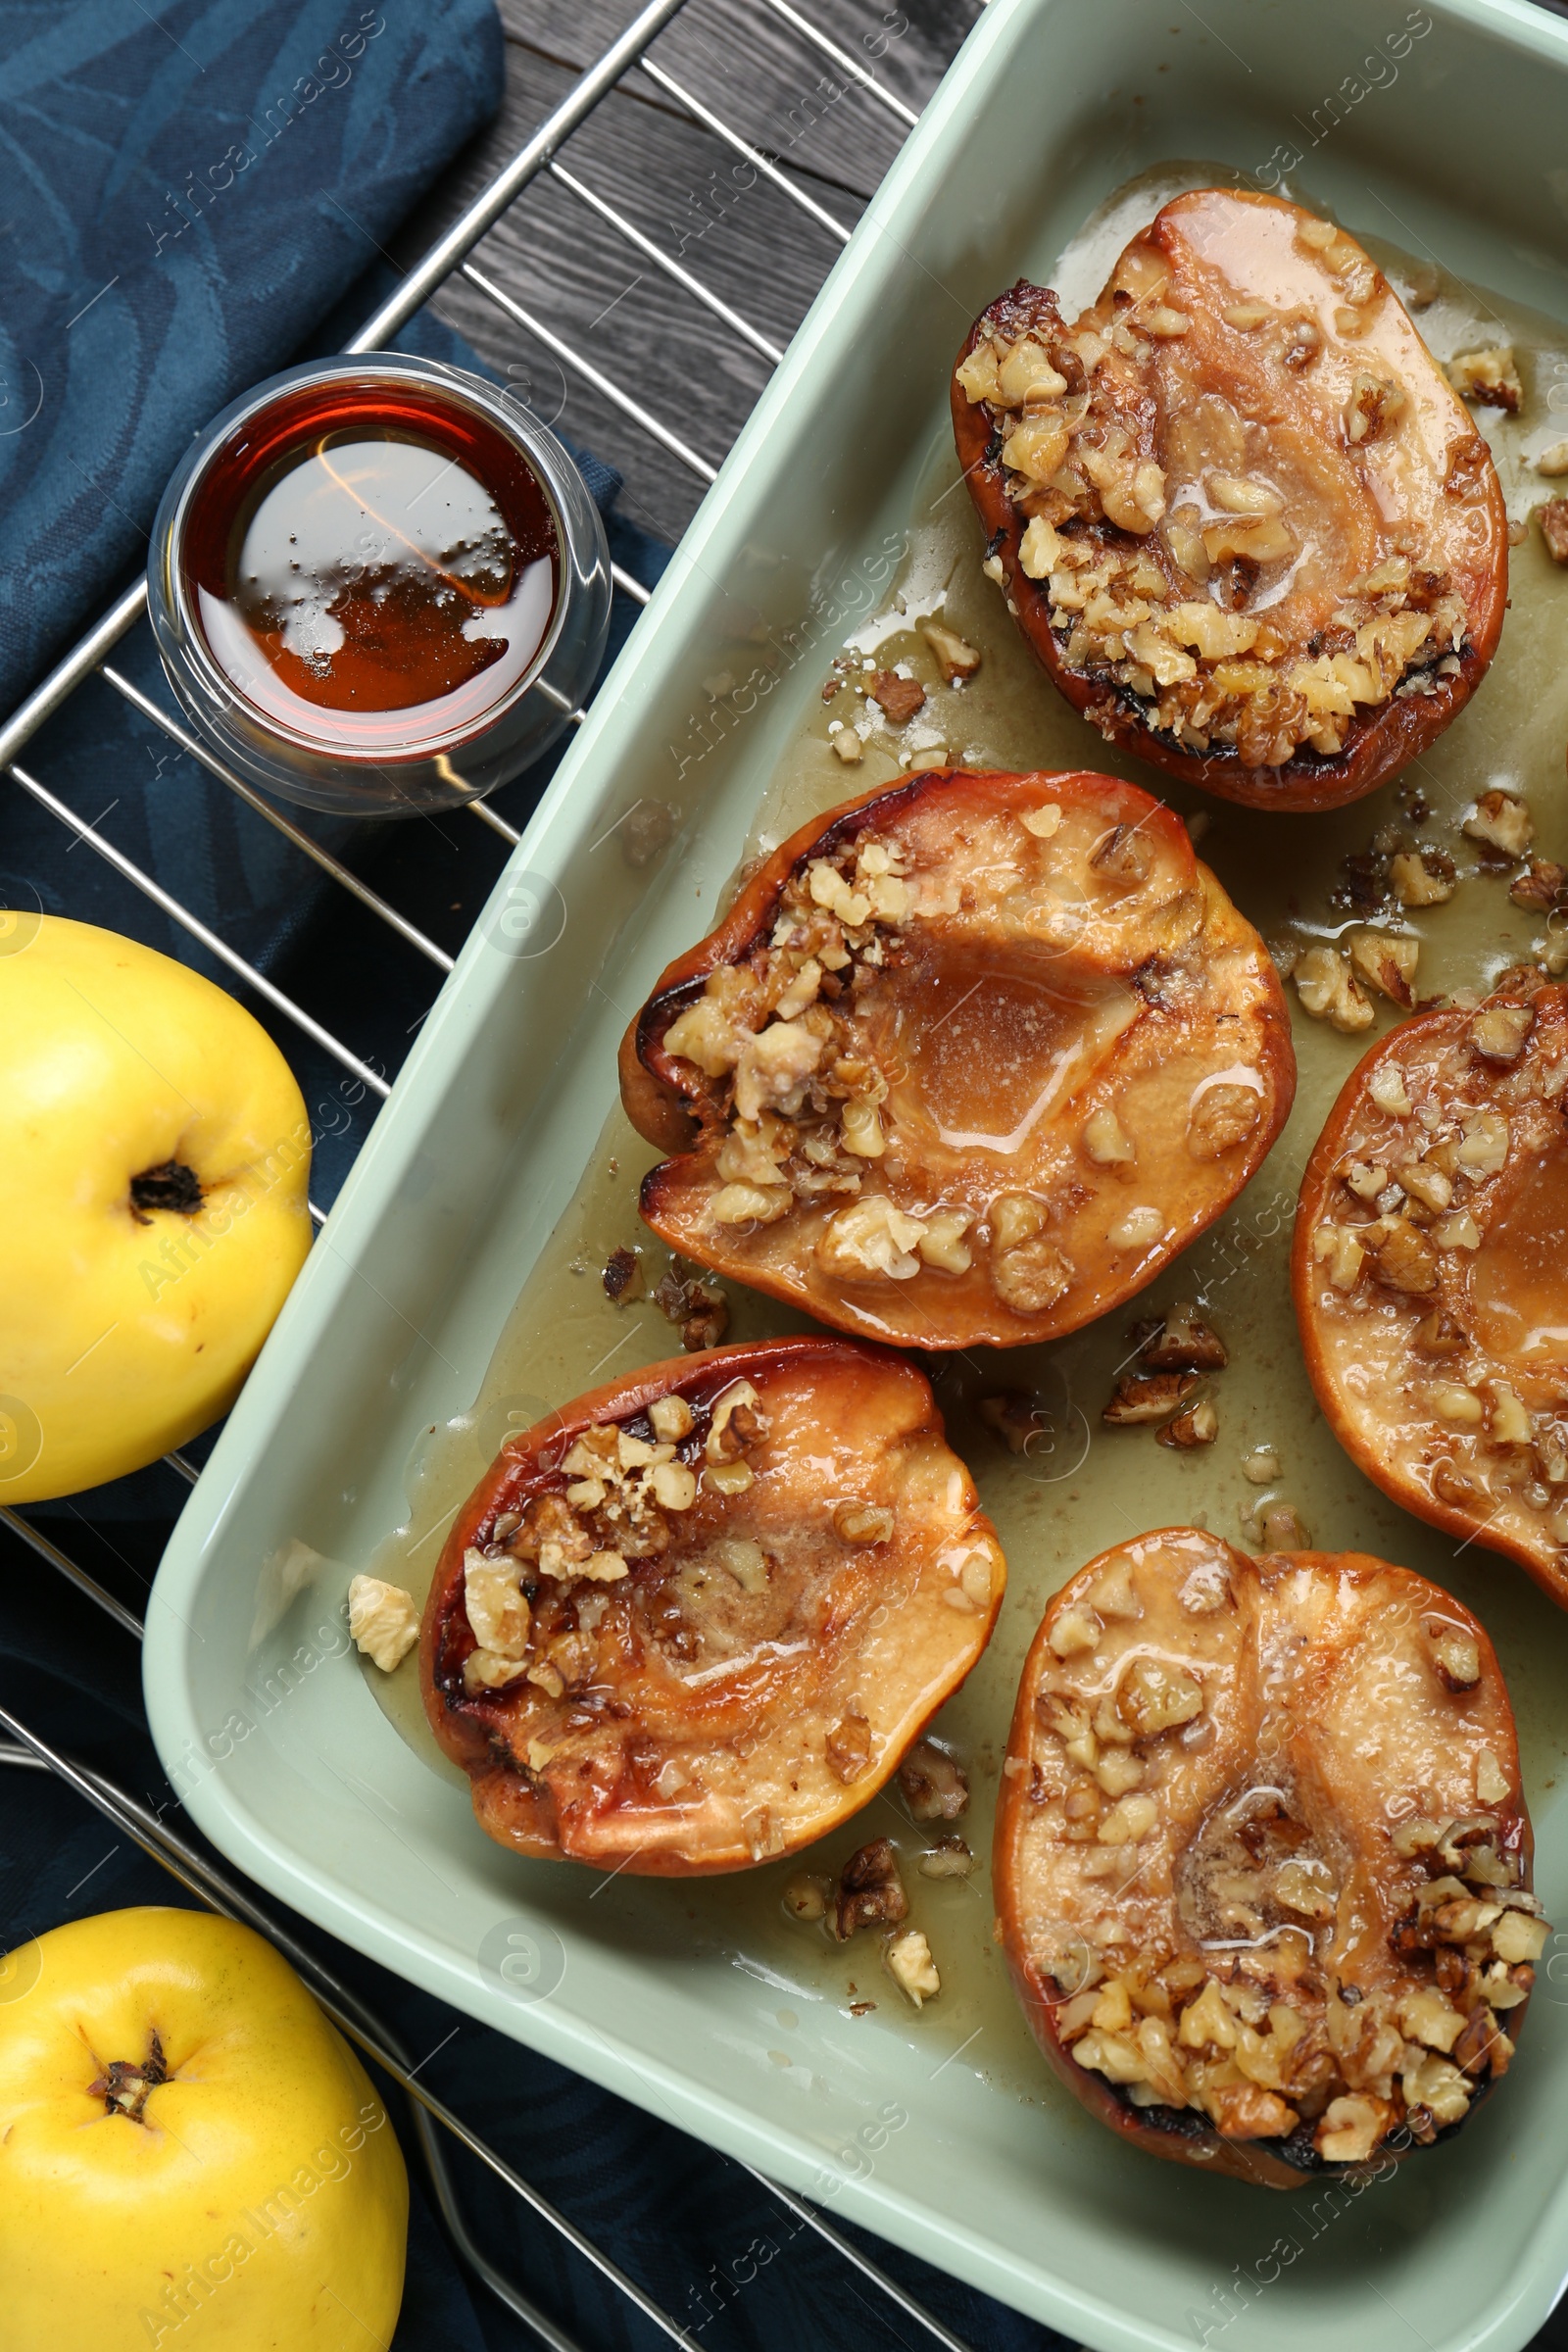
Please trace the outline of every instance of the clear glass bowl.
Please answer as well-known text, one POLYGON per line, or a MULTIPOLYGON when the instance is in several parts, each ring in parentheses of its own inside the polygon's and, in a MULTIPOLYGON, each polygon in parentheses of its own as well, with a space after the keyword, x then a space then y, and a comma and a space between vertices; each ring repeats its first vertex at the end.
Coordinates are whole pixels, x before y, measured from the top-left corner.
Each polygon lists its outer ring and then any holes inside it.
POLYGON ((407 816, 482 798, 530 764, 568 724, 597 674, 609 626, 612 585, 604 526, 577 469, 560 440, 514 398, 482 378, 429 360, 398 354, 366 354, 309 363, 270 376, 223 410, 197 439, 166 488, 153 530, 148 575, 151 620, 169 681, 196 729, 218 755, 256 787, 281 798, 334 813, 407 816), (332 713, 286 693, 270 694, 266 660, 255 656, 256 697, 236 683, 233 644, 244 635, 243 623, 229 627, 226 665, 215 652, 209 626, 219 619, 192 570, 193 535, 208 530, 223 495, 217 486, 285 419, 308 414, 312 423, 363 419, 384 401, 393 418, 399 402, 449 420, 454 433, 501 439, 532 477, 555 529, 555 604, 532 658, 485 702, 482 684, 434 704, 377 710, 365 742, 348 742, 332 713))

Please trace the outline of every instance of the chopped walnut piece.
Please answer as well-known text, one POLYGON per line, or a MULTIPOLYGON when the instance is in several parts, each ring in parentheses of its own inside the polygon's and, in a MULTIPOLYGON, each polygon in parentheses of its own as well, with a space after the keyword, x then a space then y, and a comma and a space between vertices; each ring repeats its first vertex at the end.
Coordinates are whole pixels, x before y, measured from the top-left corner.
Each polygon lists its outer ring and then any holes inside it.
POLYGON ((527 1656, 530 1629, 530 1607, 520 1589, 518 1562, 509 1558, 494 1559, 478 1548, 470 1545, 465 1553, 465 1606, 468 1621, 478 1646, 510 1660, 521 1660, 527 1656))
POLYGON ((1393 1002, 1407 1009, 1413 1003, 1413 983, 1420 954, 1420 942, 1409 935, 1363 929, 1350 934, 1349 953, 1352 966, 1358 978, 1393 1002))
POLYGON ((1356 980, 1347 958, 1329 946, 1317 946, 1305 951, 1292 973, 1303 1009, 1316 1018, 1327 1019, 1334 1028, 1350 1035, 1370 1027, 1375 1015, 1370 1002, 1356 980))
POLYGON ((907 1915, 907 1900, 899 1870, 897 1854, 890 1839, 880 1837, 856 1851, 843 1866, 834 1906, 833 1925, 837 1940, 844 1941, 865 1927, 900 1924, 907 1915))
POLYGON ((918 1273, 920 1261, 913 1251, 927 1231, 923 1222, 904 1213, 882 1195, 862 1199, 835 1213, 816 1243, 815 1255, 824 1272, 841 1281, 856 1282, 880 1279, 906 1281, 918 1273))
POLYGON ((964 1238, 974 1221, 969 1212, 935 1210, 924 1220, 925 1230, 915 1243, 916 1253, 923 1264, 953 1275, 967 1273, 973 1262, 972 1252, 964 1238))
POLYGON ((848 1502, 837 1505, 831 1515, 834 1533, 845 1543, 859 1546, 885 1544, 893 1537, 895 1526, 895 1514, 885 1506, 858 1502, 848 1502))
POLYGON ((680 1326, 683 1346, 688 1352, 696 1352, 719 1345, 728 1326, 728 1299, 720 1287, 703 1277, 684 1277, 677 1271, 678 1261, 662 1278, 654 1294, 655 1302, 669 1321, 680 1326))
POLYGON ((1055 1303, 1070 1286, 1075 1268, 1066 1254, 1045 1232, 1049 1213, 1044 1203, 1027 1195, 1000 1195, 989 1207, 992 1232, 991 1281, 1000 1298, 1018 1315, 1037 1315, 1055 1303))
POLYGON ((1168 1729, 1188 1723, 1203 1710, 1202 1685, 1181 1667, 1152 1658, 1136 1658, 1117 1686, 1115 1711, 1140 1740, 1152 1738, 1168 1729))
POLYGON ((1372 1260, 1376 1279, 1387 1289, 1415 1298, 1429 1297, 1437 1286, 1439 1269, 1436 1251, 1416 1227, 1396 1215, 1357 1230, 1357 1237, 1372 1260))
POLYGON ((1354 1230, 1342 1225, 1324 1224, 1314 1230, 1311 1243, 1312 1262, 1323 1266, 1333 1287, 1343 1293, 1354 1290, 1368 1252, 1354 1230))
POLYGON ((1200 1382, 1197 1372, 1150 1372, 1132 1371, 1119 1376, 1111 1397, 1102 1409, 1102 1418, 1112 1427, 1145 1426, 1164 1421, 1185 1404, 1200 1382))
POLYGON ((937 659, 947 684, 953 685, 968 679, 981 666, 981 655, 958 634, 936 623, 925 623, 921 631, 937 659))
POLYGON ((887 1945, 884 1957, 887 1969, 915 2007, 920 2008, 925 2000, 936 1996, 941 1991, 941 1980, 924 1932, 910 1929, 893 1938, 887 1945))
POLYGON ((1480 1681, 1481 1667, 1479 1648, 1471 1637, 1440 1620, 1427 1622, 1426 1633, 1435 1668, 1447 1690, 1461 1692, 1474 1689, 1480 1681))
POLYGON ((1153 1247, 1161 1238, 1165 1230, 1165 1221, 1158 1207, 1151 1203, 1133 1205, 1106 1230, 1106 1244, 1115 1252, 1144 1251, 1153 1247))
POLYGON ((1535 835, 1534 819, 1527 803, 1517 796, 1494 789, 1484 793, 1462 822, 1462 830, 1469 837, 1510 858, 1522 858, 1528 853, 1535 835))
POLYGON ((831 1769, 842 1782, 851 1783, 860 1778, 869 1770, 872 1759, 871 1728, 867 1719, 851 1713, 829 1729, 825 1740, 825 1753, 831 1769))
POLYGON ((1545 503, 1537 510, 1537 518, 1540 523, 1544 540, 1549 554, 1557 564, 1568 565, 1568 498, 1558 498, 1545 503))
POLYGON ((1105 1106, 1092 1113, 1085 1123, 1082 1140, 1085 1152, 1096 1164, 1102 1166, 1128 1164, 1137 1159, 1136 1147, 1122 1126, 1113 1108, 1105 1106))
POLYGON ((1264 1109, 1261 1089, 1247 1083, 1206 1081, 1197 1092, 1189 1109, 1186 1137, 1187 1150, 1196 1159, 1214 1160, 1250 1140, 1256 1129, 1264 1109))
POLYGON ((876 673, 868 688, 869 695, 881 708, 894 725, 902 726, 914 716, 924 705, 926 698, 924 687, 916 680, 904 678, 893 671, 884 670, 876 673))
POLYGON ((974 1856, 964 1839, 956 1834, 950 1834, 938 1839, 920 1855, 917 1866, 922 1876, 937 1880, 967 1878, 975 1867, 974 1856))
POLYGON ((1424 850, 1417 852, 1404 851, 1394 855, 1390 861, 1390 878, 1398 904, 1403 907, 1418 907, 1446 903, 1454 894, 1456 883, 1453 861, 1443 853, 1424 850))
POLYGON ((1325 2162, 1360 2164, 1367 2160, 1395 2119, 1395 2111, 1391 2101, 1365 2094, 1343 2094, 1330 2102, 1314 2131, 1313 2145, 1325 2162))
POLYGON ((657 1440, 663 1442, 678 1442, 689 1434, 694 1425, 694 1418, 690 1406, 683 1396, 668 1395, 655 1399, 649 1407, 649 1417, 657 1440))
POLYGON ((1470 1034, 1476 1052, 1490 1060, 1508 1063, 1516 1061, 1525 1050, 1534 1018, 1531 1005, 1504 1005, 1488 1006, 1475 1016, 1470 1034))
POLYGON ((1201 1399, 1156 1432, 1157 1442, 1163 1446, 1182 1450, 1192 1450, 1213 1443, 1218 1433, 1218 1415, 1212 1400, 1201 1399))
POLYGON ((967 1777, 956 1760, 928 1740, 920 1740, 911 1747, 898 1770, 901 1788, 914 1820, 957 1819, 966 1811, 969 1799, 967 1777))
POLYGON ((1568 867, 1553 860, 1532 858, 1524 872, 1515 876, 1510 885, 1509 895, 1514 904, 1530 911, 1545 915, 1562 906, 1568 898, 1568 867))
POLYGON ((622 1246, 612 1251, 604 1269, 603 1285, 607 1298, 618 1304, 628 1303, 641 1296, 643 1289, 643 1272, 641 1260, 634 1250, 622 1246))
POLYGON ((1494 346, 1460 354, 1447 365, 1448 379, 1461 397, 1476 404, 1493 406, 1514 414, 1518 410, 1523 395, 1512 346, 1494 346))
POLYGON ((348 1593, 349 1630, 356 1646, 384 1673, 394 1672, 419 1639, 419 1613, 410 1594, 404 1589, 379 1578, 361 1574, 352 1577, 348 1593))
POLYGON ((1141 1368, 1150 1372, 1178 1371, 1212 1372, 1226 1368, 1229 1358, 1224 1343, 1190 1302, 1179 1301, 1172 1305, 1160 1321, 1135 1330, 1129 1337, 1139 1337, 1138 1356, 1141 1368))

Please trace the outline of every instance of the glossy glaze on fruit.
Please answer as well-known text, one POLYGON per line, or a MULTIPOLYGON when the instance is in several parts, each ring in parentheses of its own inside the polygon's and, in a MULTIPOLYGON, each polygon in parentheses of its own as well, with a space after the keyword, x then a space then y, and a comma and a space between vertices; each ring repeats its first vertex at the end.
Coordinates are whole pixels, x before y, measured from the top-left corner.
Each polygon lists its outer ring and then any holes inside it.
POLYGON ((1453 2131, 1507 2069, 1547 1930, 1531 1890, 1532 1845, 1511 1709, 1489 1638, 1458 1601, 1415 1574, 1359 1553, 1284 1552, 1253 1560, 1200 1529, 1161 1529, 1100 1555, 1054 1596, 1025 1665, 1010 1738, 996 1839, 995 1891, 1009 1967, 1033 2031, 1057 2074, 1103 2123, 1152 2153, 1274 2186, 1292 2187, 1323 2168, 1405 2154, 1453 2131))
POLYGON ((1327 1419, 1359 1466, 1407 1510, 1521 1561, 1556 1600, 1568 1601, 1568 989, 1523 975, 1475 1010, 1439 1009, 1402 1023, 1363 1059, 1346 1086, 1306 1167, 1293 1250, 1293 1285, 1305 1361, 1327 1419))
POLYGON ((1348 233, 1278 198, 1219 188, 1178 195, 1125 250, 1097 304, 1069 325, 1051 292, 1022 280, 982 314, 958 354, 952 398, 958 456, 988 534, 987 566, 1056 685, 1106 735, 1167 770, 1227 798, 1278 808, 1331 808, 1369 792, 1436 739, 1473 693, 1497 646, 1507 591, 1507 535, 1501 489, 1485 442, 1379 269, 1348 233))
POLYGON ((425 1607, 420 1665, 427 1716, 443 1749, 472 1775, 474 1812, 491 1837, 524 1854, 566 1857, 635 1874, 680 1875, 738 1869, 796 1850, 866 1805, 985 1648, 1002 1598, 1005 1562, 964 1466, 947 1446, 927 1380, 911 1363, 843 1340, 808 1338, 720 1348, 656 1365, 580 1398, 507 1445, 453 1528, 425 1607))
POLYGON ((864 1336, 940 1348, 1025 1344, 1076 1329, 1140 1289, 1225 1207, 1259 1164, 1290 1109, 1295 1071, 1282 994, 1264 947, 1199 861, 1181 821, 1135 786, 1102 775, 927 770, 806 826, 760 867, 719 928, 664 973, 621 1048, 622 1100, 640 1132, 675 1155, 645 1178, 641 1213, 656 1233, 690 1257, 864 1336))

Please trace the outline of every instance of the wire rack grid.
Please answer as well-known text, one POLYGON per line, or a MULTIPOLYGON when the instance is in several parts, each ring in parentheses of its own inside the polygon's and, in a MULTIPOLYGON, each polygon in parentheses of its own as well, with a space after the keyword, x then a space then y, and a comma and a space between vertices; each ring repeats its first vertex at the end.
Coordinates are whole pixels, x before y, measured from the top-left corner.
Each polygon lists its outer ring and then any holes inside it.
MULTIPOLYGON (((687 0, 650 0, 408 272, 346 348, 352 352, 383 349, 434 295, 460 281, 544 351, 573 380, 655 443, 706 491, 718 470, 650 405, 594 365, 568 337, 522 305, 472 255, 520 196, 544 174, 753 356, 773 367, 784 355, 776 342, 561 159, 561 151, 607 98, 635 72, 683 117, 735 153, 827 239, 826 258, 849 241, 851 229, 720 111, 649 53, 687 0)), ((583 2350, 480 2250, 467 2226, 448 2167, 442 2132, 469 2151, 610 2282, 660 2335, 700 2352, 688 2330, 419 2082, 396 2036, 287 1927, 163 1818, 171 1805, 150 1809, 108 1779, 54 1747, 22 1718, 0 1706, 0 1764, 54 1774, 207 1906, 264 1932, 299 1969, 333 2021, 405 2092, 437 2207, 462 2262, 554 2352, 583 2350)), ((298 1036, 338 1063, 349 1081, 384 1101, 390 1080, 162 885, 94 823, 82 819, 24 757, 34 736, 95 675, 381 923, 394 941, 445 976, 456 958, 327 847, 255 790, 114 662, 116 647, 146 618, 144 578, 115 602, 0 729, 0 773, 143 896, 298 1036)), ((906 133, 919 118, 861 62, 785 0, 748 0, 760 19, 783 25, 816 72, 825 66, 906 133)), ((955 2352, 969 2348, 809 2204, 759 2174, 752 2177, 928 2337, 955 2352)), ((0 1523, 135 1640, 143 1621, 17 1509, 0 1505, 0 1523)), ((522 835, 478 799, 465 811, 511 851, 522 835)), ((612 566, 615 592, 641 607, 651 592, 619 564, 612 566)), ((194 1485, 198 1468, 177 1450, 164 1458, 183 1481, 194 1485)))

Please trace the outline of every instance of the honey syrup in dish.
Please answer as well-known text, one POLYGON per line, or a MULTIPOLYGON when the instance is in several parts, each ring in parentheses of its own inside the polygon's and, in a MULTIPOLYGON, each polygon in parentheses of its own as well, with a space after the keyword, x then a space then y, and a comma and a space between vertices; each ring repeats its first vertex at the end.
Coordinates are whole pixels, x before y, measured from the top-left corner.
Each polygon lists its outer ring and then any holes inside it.
POLYGON ((530 468, 484 417, 425 387, 368 382, 307 387, 259 417, 220 451, 195 492, 186 536, 185 580, 209 652, 232 686, 269 720, 307 742, 342 752, 396 752, 468 732, 527 674, 549 631, 559 589, 559 551, 553 514, 530 468))
MULTIPOLYGON (((972 1802, 957 1823, 914 1824, 894 1783, 860 1814, 802 1855, 706 1882, 588 1878, 571 1919, 704 1971, 733 1969, 754 1980, 753 2058, 810 2087, 811 2045, 851 2069, 884 2030, 920 2039, 951 2097, 973 2076, 1082 2130, 1079 2113, 1037 2057, 993 1940, 988 1860, 1009 1720, 1025 1654, 1050 1595, 1097 1552, 1153 1526, 1198 1524, 1256 1550, 1262 1508, 1296 1504, 1315 1545, 1377 1552, 1444 1582, 1485 1617, 1509 1670, 1531 1787, 1561 1769, 1562 1713, 1512 1661, 1553 1647, 1560 1619, 1522 1575, 1472 1545, 1462 1556, 1367 1485, 1317 1411, 1302 1364, 1286 1276, 1293 1218, 1304 1158, 1370 1035, 1347 1037, 1303 1016, 1289 987, 1300 1075, 1296 1111, 1272 1157, 1232 1210, 1123 1310, 1051 1346, 923 1358, 952 1446, 969 1465, 1008 1559, 1008 1588, 991 1647, 930 1728, 967 1770, 972 1802), (1104 1429, 1100 1415, 1129 1352, 1128 1325, 1196 1298, 1231 1351, 1212 1388, 1220 1434, 1194 1453, 1159 1446, 1151 1431, 1104 1429), (787 1916, 780 1895, 797 1871, 833 1874, 856 1847, 880 1835, 895 1840, 915 1925, 927 1933, 944 1988, 916 2014, 885 1972, 870 1934, 841 1945, 787 1916), (1031 1401, 1036 1428, 1014 1452, 979 1407, 1010 1391, 1031 1401), (972 1848, 970 1877, 923 1877, 920 1852, 951 1826, 972 1848)), ((1418 837, 1454 854, 1465 877, 1452 903, 1404 917, 1422 941, 1421 991, 1476 988, 1530 952, 1543 927, 1478 867, 1459 821, 1478 791, 1495 782, 1531 800, 1541 856, 1568 861, 1561 771, 1568 721, 1568 579, 1533 531, 1511 550, 1511 608, 1494 666, 1474 702, 1408 774, 1342 810, 1286 817, 1219 803, 1103 743, 1054 689, 982 572, 983 533, 962 490, 946 414, 947 348, 930 356, 934 403, 930 450, 906 513, 902 560, 876 601, 814 634, 795 721, 762 789, 738 870, 809 819, 903 773, 916 760, 1011 769, 1087 767, 1130 777, 1189 817, 1202 857, 1280 957, 1365 919, 1337 900, 1343 867, 1383 826, 1410 823, 1401 796, 1417 785, 1430 810, 1418 837), (926 684, 926 707, 901 731, 868 700, 820 698, 829 663, 841 653, 858 675, 905 663, 926 684), (983 658, 967 684, 944 684, 921 630, 928 619, 960 634, 983 658), (847 766, 832 746, 832 725, 856 724, 862 757, 847 766)), ((506 1437, 599 1383, 680 1350, 680 1337, 650 1298, 669 1259, 637 1218, 637 1183, 661 1155, 627 1126, 606 1065, 606 1122, 571 1201, 530 1269, 469 1411, 427 1432, 408 1467, 408 1520, 354 1565, 406 1586, 422 1602, 451 1521, 506 1437), (629 1304, 611 1303, 600 1273, 617 1248, 639 1251, 645 1280, 629 1304)), ((1560 324, 1371 239, 1371 250, 1400 289, 1420 288, 1417 324, 1437 356, 1507 341, 1524 357, 1528 397, 1518 417, 1478 410, 1516 519, 1551 491, 1532 458, 1568 430, 1568 341, 1560 324)), ((999 993, 995 1006, 967 1003, 926 1074, 926 1116, 974 1132, 967 1057, 998 1054, 1011 1075, 1009 1128, 1026 1119, 1084 1008, 999 993)), ((1226 183, 1219 168, 1167 166, 1116 191, 1061 256, 1029 256, 1029 272, 1074 308, 1092 300, 1125 242, 1182 188, 1226 183)), ((370 1693, 430 1769, 459 1784, 427 1730, 412 1656, 390 1679, 364 1667, 370 1693)), ((1535 1259, 1482 1269, 1489 1297, 1547 1357, 1557 1339, 1532 1307, 1541 1273, 1535 1259)), ((729 1282, 730 1341, 814 1328, 799 1312, 729 1282)), ((710 653, 744 682, 757 656, 767 572, 753 612, 736 584, 737 632, 710 653)), ((1542 1232, 1568 1228, 1553 1170, 1542 1176, 1542 1232)), ((934 1015, 951 1012, 973 977, 952 972, 934 1015)), ((1113 992, 1090 1011, 1114 1026, 1121 1008, 1113 992)))

